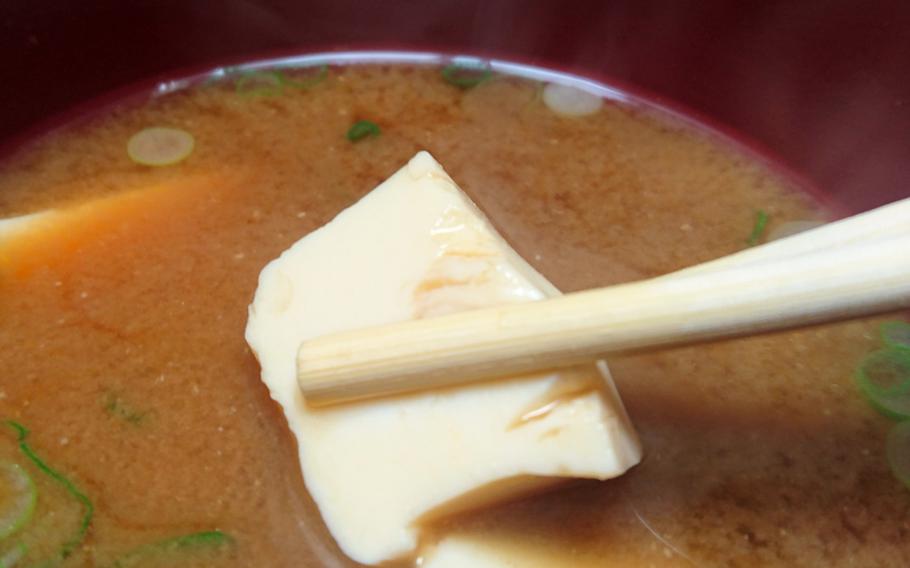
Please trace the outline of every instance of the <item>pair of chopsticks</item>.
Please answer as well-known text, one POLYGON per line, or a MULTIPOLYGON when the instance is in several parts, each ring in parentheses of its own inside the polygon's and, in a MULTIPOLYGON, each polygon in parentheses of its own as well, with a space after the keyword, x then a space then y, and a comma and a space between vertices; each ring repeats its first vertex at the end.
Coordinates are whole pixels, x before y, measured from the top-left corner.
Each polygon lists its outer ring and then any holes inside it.
POLYGON ((298 352, 298 383, 308 403, 316 406, 449 386, 527 372, 555 369, 611 355, 761 333, 859 317, 910 307, 910 198, 780 240, 653 279, 579 292, 541 301, 507 305, 323 336, 304 343, 298 352))

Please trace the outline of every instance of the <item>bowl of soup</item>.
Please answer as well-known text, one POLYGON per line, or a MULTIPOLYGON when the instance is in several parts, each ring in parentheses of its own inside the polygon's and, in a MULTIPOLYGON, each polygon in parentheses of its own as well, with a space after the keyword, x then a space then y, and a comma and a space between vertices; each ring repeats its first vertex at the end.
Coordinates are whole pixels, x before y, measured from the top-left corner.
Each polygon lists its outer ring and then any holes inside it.
MULTIPOLYGON (((12 147, 0 166, 0 419, 0 566, 357 566, 328 530, 299 465, 297 441, 280 406, 260 378, 260 365, 243 336, 262 267, 366 196, 422 149, 431 152, 514 250, 563 293, 649 278, 810 229, 850 210, 758 146, 676 105, 625 85, 506 58, 434 51, 316 51, 214 66, 135 87, 12 147)), ((900 314, 785 333, 610 359, 610 373, 643 448, 642 461, 620 476, 604 481, 587 480, 426 521, 415 553, 390 560, 389 566, 434 565, 433 549, 451 540, 475 544, 482 554, 462 560, 463 566, 897 566, 910 563, 907 535, 910 493, 890 440, 904 413, 883 415, 859 382, 869 354, 906 350, 900 314)), ((353 286, 370 287, 368 274, 353 286)))

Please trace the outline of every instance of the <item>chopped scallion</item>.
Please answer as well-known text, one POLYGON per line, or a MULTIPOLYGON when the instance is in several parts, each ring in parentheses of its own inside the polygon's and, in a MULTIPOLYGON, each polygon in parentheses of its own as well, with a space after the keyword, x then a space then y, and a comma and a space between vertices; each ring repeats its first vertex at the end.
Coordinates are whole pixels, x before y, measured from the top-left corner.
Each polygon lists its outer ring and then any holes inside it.
POLYGON ((234 81, 235 90, 237 94, 249 97, 267 97, 281 95, 284 81, 282 73, 275 71, 250 71, 241 73, 234 81))
POLYGON ((37 490, 33 480, 26 470, 14 463, 0 463, 0 542, 17 532, 31 519, 34 512, 37 500, 37 490))
POLYGON ((890 321, 882 324, 880 330, 882 338, 886 345, 894 348, 910 350, 910 323, 899 321, 890 321))
POLYGON ((312 75, 308 74, 306 76, 299 78, 290 78, 283 74, 279 73, 282 85, 294 88, 303 89, 309 89, 319 84, 325 80, 328 75, 328 66, 324 64, 316 68, 316 70, 312 75))
POLYGON ((590 115, 597 113, 603 105, 603 99, 598 95, 573 86, 556 83, 549 83, 543 90, 542 97, 546 106, 556 114, 571 117, 578 117, 590 115))
POLYGON ((469 89, 475 87, 491 78, 493 73, 488 67, 477 65, 467 65, 451 64, 442 68, 441 73, 444 80, 449 83, 462 89, 469 89))
POLYGON ((144 411, 140 412, 124 402, 119 396, 112 392, 107 392, 103 403, 103 407, 106 412, 111 415, 119 418, 133 425, 139 425, 147 417, 149 413, 144 411))
POLYGON ((857 369, 855 378, 859 388, 873 407, 883 414, 892 418, 899 419, 910 418, 910 351, 896 348, 886 348, 870 354, 861 362, 857 369))
POLYGON ((150 127, 139 131, 130 138, 127 144, 127 154, 134 162, 148 166, 164 166, 176 164, 189 156, 193 151, 195 144, 195 139, 190 133, 181 129, 165 127, 150 127))
POLYGON ((356 142, 368 136, 378 137, 381 133, 380 127, 376 124, 368 120, 360 120, 351 126, 346 135, 347 138, 352 142, 356 142))
POLYGON ((56 470, 45 463, 35 452, 27 442, 29 431, 16 421, 6 421, 6 424, 16 432, 17 441, 20 450, 38 469, 63 486, 64 490, 76 499, 83 507, 83 514, 76 532, 71 538, 64 542, 56 557, 61 560, 66 559, 84 541, 94 514, 94 507, 91 501, 72 481, 56 470))
POLYGON ((211 548, 233 543, 234 539, 229 535, 219 530, 213 530, 174 537, 138 547, 118 558, 107 567, 112 568, 127 568, 143 561, 153 556, 188 550, 194 550, 204 548, 211 548))
POLYGON ((750 246, 754 246, 758 244, 765 231, 769 218, 768 213, 762 210, 758 210, 756 213, 755 220, 752 230, 746 242, 750 246))
POLYGON ((904 421, 897 424, 891 429, 886 442, 886 453, 889 464, 894 475, 910 490, 910 421, 904 421))
POLYGON ((9 549, 4 551, 0 551, 0 568, 12 568, 16 566, 20 560, 22 560, 27 553, 28 549, 26 545, 21 542, 17 542, 9 549))

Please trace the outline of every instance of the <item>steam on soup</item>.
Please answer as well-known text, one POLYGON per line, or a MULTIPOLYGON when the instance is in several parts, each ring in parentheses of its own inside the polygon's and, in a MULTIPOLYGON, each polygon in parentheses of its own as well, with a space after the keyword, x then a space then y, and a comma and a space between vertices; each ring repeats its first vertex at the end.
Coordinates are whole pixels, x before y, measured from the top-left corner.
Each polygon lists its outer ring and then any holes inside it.
MULTIPOLYGON (((62 130, 23 149, 0 169, 0 273, 0 547, 0 566, 353 566, 330 537, 301 477, 295 439, 259 377, 259 366, 243 340, 247 313, 261 268, 300 238, 355 202, 422 148, 432 152, 522 256, 564 292, 654 276, 765 241, 779 227, 806 226, 825 217, 820 207, 749 154, 648 105, 612 101, 482 69, 356 65, 236 73, 62 130)), ((611 360, 611 371, 644 447, 644 461, 625 475, 432 521, 428 538, 481 551, 495 562, 533 562, 545 566, 910 565, 910 493, 890 469, 904 467, 905 423, 888 433, 903 414, 901 326, 892 323, 883 341, 873 320, 611 360), (865 355, 876 350, 887 354, 864 362, 857 380, 873 407, 856 390, 854 371, 865 355), (871 373, 884 356, 887 378, 871 373)))

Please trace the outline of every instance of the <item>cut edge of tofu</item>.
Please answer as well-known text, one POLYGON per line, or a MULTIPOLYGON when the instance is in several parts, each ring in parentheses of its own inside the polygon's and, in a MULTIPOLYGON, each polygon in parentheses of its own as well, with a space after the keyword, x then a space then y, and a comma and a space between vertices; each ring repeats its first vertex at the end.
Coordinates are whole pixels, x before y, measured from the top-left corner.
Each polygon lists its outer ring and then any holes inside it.
POLYGON ((9 218, 0 219, 0 245, 6 240, 14 238, 18 235, 48 221, 56 215, 58 211, 54 209, 51 209, 9 218))

